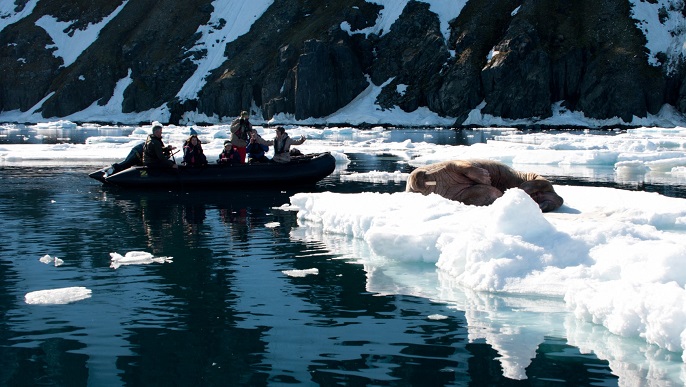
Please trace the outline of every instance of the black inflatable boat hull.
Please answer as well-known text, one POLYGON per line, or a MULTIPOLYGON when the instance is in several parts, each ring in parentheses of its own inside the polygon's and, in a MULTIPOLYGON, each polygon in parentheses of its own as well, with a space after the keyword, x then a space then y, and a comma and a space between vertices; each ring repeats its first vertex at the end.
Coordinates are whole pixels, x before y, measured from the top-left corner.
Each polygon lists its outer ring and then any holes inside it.
POLYGON ((242 164, 234 165, 221 165, 211 164, 204 167, 195 168, 180 166, 176 169, 168 168, 150 168, 143 166, 133 167, 109 176, 105 175, 106 168, 93 172, 89 176, 108 185, 124 187, 149 188, 162 187, 261 187, 280 187, 290 185, 300 185, 316 183, 331 174, 335 168, 335 158, 329 153, 300 156, 285 164, 273 163, 242 164))

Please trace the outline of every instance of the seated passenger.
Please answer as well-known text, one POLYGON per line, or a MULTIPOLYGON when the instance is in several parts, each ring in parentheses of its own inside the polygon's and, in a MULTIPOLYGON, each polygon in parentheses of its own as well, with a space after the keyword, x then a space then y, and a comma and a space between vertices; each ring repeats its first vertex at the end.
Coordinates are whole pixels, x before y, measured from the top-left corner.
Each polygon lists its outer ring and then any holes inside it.
POLYGON ((269 150, 268 146, 264 144, 264 140, 261 139, 257 133, 253 131, 251 134, 250 141, 246 148, 246 153, 248 157, 249 163, 258 163, 271 162, 264 154, 269 150))
POLYGON ((230 140, 226 140, 224 143, 224 148, 223 152, 219 155, 219 159, 217 160, 217 164, 221 165, 225 165, 240 164, 241 162, 240 155, 238 151, 234 148, 230 140))
POLYGON ((302 135, 299 140, 295 140, 291 139, 285 131, 284 127, 280 126, 276 128, 276 135, 273 141, 262 141, 266 145, 274 145, 274 154, 272 161, 280 163, 286 163, 290 162, 291 158, 291 154, 290 149, 291 145, 300 145, 305 142, 306 138, 302 135))
POLYGON ((149 167, 165 167, 178 168, 175 162, 169 159, 172 153, 172 149, 177 149, 171 145, 165 146, 162 141, 162 126, 158 121, 153 122, 152 134, 149 135, 145 142, 143 154, 143 163, 149 167))
POLYGON ((145 143, 143 142, 133 147, 127 156, 123 161, 119 163, 115 163, 107 170, 106 174, 111 175, 134 166, 143 165, 143 151, 145 143))
POLYGON ((183 164, 190 167, 200 167, 205 166, 208 164, 206 156, 204 154, 201 143, 196 134, 192 134, 185 142, 183 148, 184 155, 183 158, 183 164))

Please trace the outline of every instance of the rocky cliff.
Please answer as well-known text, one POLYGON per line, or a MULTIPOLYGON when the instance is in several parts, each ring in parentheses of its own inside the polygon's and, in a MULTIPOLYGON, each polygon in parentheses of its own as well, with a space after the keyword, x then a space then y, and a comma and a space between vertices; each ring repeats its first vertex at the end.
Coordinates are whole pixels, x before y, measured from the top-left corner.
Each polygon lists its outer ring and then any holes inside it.
MULTIPOLYGON (((382 1, 344 0, 269 0, 246 32, 226 42, 231 25, 241 22, 242 13, 233 8, 222 15, 225 0, 70 0, 15 0, 13 11, 0 16, 8 20, 0 32, 0 112, 36 110, 44 118, 65 117, 93 106, 115 105, 123 114, 165 108, 169 122, 178 123, 190 114, 219 122, 229 120, 247 108, 267 120, 277 115, 298 120, 329 115, 348 104, 371 84, 383 87, 375 102, 379 109, 400 108, 408 112, 424 106, 443 117, 453 117, 455 126, 463 125, 469 113, 479 106, 481 113, 509 119, 549 117, 554 103, 597 119, 620 117, 624 122, 658 112, 666 103, 686 114, 686 67, 682 56, 669 52, 648 52, 645 33, 635 16, 638 0, 535 0, 479 0, 455 1, 455 17, 449 20, 445 31, 441 18, 426 1, 396 1, 404 7, 387 30, 374 28, 387 10, 382 1), (98 34, 71 58, 45 25, 58 25, 69 42, 80 42, 79 33, 98 25, 98 34), (210 55, 216 64, 198 78, 199 69, 210 55)), ((663 25, 684 25, 686 10, 683 0, 645 0, 645 6, 652 6, 663 25)))

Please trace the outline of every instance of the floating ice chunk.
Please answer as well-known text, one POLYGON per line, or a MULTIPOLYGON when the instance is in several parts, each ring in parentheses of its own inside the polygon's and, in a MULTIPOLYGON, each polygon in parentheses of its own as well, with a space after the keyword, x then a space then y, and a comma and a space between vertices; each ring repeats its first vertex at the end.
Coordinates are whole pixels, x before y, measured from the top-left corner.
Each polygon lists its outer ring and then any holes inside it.
POLYGON ((443 320, 448 319, 448 316, 443 315, 439 314, 433 314, 426 317, 430 320, 443 320))
POLYGON ((159 263, 168 263, 172 262, 173 257, 155 257, 150 253, 138 251, 130 251, 123 256, 115 252, 110 253, 111 259, 111 263, 110 268, 116 269, 121 266, 126 265, 142 264, 159 263))
POLYGON ((686 166, 686 157, 674 157, 665 159, 655 160, 646 162, 646 166, 652 171, 665 172, 670 172, 675 168, 682 167, 686 166))
POLYGON ((312 269, 296 270, 289 270, 281 271, 288 276, 293 277, 304 277, 308 275, 318 275, 318 269, 316 268, 310 268, 312 269))
POLYGON ((77 124, 71 121, 65 120, 57 120, 59 121, 45 122, 38 123, 34 126, 38 129, 77 129, 77 124))
POLYGON ((279 226, 281 224, 278 222, 270 222, 266 224, 265 223, 265 227, 270 228, 275 228, 279 226))
POLYGON ((47 264, 54 263, 54 266, 59 266, 63 264, 64 262, 63 260, 57 257, 51 257, 51 256, 46 254, 38 260, 41 262, 47 264))
POLYGON ((66 288, 52 289, 30 292, 25 295, 25 301, 27 304, 46 305, 65 304, 82 300, 91 297, 92 290, 83 287, 68 287, 66 288))
POLYGON ((340 177, 341 181, 356 181, 360 182, 381 183, 385 183, 392 182, 399 183, 407 181, 410 173, 405 173, 398 171, 392 172, 374 171, 364 173, 354 173, 347 175, 341 175, 340 177))
POLYGON ((629 160, 627 161, 619 161, 615 163, 615 171, 620 172, 630 171, 641 172, 647 172, 649 169, 644 161, 640 160, 629 160))

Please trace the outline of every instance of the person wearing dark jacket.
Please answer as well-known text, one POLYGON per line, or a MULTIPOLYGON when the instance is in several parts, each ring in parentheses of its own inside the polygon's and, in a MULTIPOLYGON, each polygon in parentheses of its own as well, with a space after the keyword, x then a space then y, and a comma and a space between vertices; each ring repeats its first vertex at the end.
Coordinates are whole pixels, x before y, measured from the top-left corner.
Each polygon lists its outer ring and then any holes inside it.
POLYGON ((206 156, 204 154, 201 143, 196 134, 192 134, 185 142, 183 148, 184 155, 183 160, 184 165, 192 167, 200 167, 205 166, 208 164, 206 156))
POLYGON ((217 164, 224 165, 228 165, 237 164, 241 163, 239 153, 234 149, 232 144, 230 140, 224 141, 224 150, 220 155, 218 161, 217 159, 217 164))
POLYGON ((133 166, 143 166, 143 152, 145 143, 141 141, 141 143, 133 147, 127 156, 123 161, 119 163, 115 163, 108 169, 106 174, 109 175, 120 172, 133 166))
POLYGON ((143 163, 149 167, 166 167, 177 168, 176 162, 169 160, 172 150, 176 148, 170 145, 166 147, 162 141, 162 125, 158 122, 154 122, 153 125, 152 132, 146 140, 143 155, 143 163))
POLYGON ((264 154, 269 150, 268 146, 263 144, 264 141, 259 137, 255 131, 251 133, 250 141, 247 146, 246 151, 248 157, 249 163, 256 163, 271 162, 264 154))

